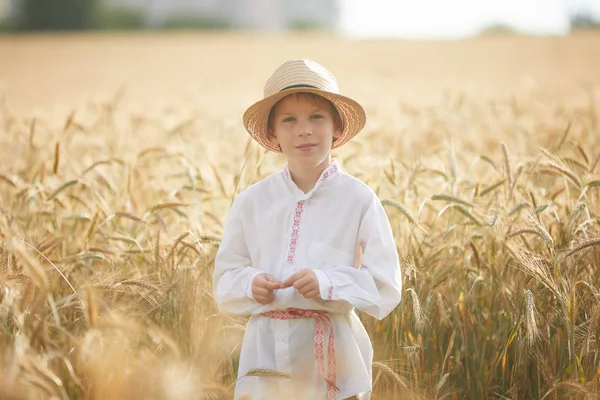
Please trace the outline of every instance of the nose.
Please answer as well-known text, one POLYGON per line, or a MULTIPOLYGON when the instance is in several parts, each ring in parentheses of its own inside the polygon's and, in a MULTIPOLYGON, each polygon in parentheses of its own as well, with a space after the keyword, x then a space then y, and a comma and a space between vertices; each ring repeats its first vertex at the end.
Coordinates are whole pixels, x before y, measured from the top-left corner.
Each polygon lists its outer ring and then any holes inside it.
POLYGON ((309 121, 303 121, 302 123, 298 124, 298 133, 301 137, 302 136, 312 135, 312 123, 311 125, 309 121))

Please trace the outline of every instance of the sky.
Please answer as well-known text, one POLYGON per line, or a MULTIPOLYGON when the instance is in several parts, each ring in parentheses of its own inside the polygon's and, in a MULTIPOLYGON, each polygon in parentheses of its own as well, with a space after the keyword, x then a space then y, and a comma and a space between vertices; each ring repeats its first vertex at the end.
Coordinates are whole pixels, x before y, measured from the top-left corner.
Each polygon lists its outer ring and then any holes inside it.
POLYGON ((351 36, 376 37, 442 38, 462 38, 476 34, 489 25, 505 24, 525 33, 547 35, 568 33, 570 13, 576 10, 587 10, 600 20, 600 0, 368 0, 340 0, 344 5, 340 25, 342 31, 351 36))

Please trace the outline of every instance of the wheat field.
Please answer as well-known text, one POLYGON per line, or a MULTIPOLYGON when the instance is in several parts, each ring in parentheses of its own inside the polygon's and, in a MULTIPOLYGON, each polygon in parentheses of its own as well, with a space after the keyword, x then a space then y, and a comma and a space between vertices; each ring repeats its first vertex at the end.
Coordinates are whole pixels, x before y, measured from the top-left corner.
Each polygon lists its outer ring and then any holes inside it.
MULTIPOLYGON (((403 267, 404 292, 401 305, 382 322, 360 314, 375 347, 373 399, 594 399, 600 394, 600 33, 582 32, 565 38, 489 37, 453 42, 361 41, 317 35, 268 36, 232 34, 0 36, 0 399, 231 399, 245 319, 218 314, 210 292, 213 260, 233 195, 285 165, 281 156, 266 153, 243 132, 240 113, 261 95, 265 78, 284 60, 299 57, 314 58, 336 74, 342 91, 364 103, 369 119, 363 134, 334 153, 344 169, 376 189, 390 217, 403 267)), ((274 371, 255 371, 281 380, 287 377, 274 371)))

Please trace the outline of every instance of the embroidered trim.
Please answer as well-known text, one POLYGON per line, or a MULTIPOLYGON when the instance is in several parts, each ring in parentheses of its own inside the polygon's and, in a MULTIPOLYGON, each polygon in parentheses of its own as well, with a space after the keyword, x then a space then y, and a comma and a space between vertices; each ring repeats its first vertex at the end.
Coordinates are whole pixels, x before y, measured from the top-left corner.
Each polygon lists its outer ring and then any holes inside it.
MULTIPOLYGON (((340 172, 339 165, 337 161, 334 161, 333 163, 326 168, 320 177, 315 186, 315 188, 317 187, 330 177, 335 175, 340 172)), ((285 178, 289 180, 291 180, 291 176, 288 165, 286 166, 283 171, 282 171, 285 178)))
POLYGON ((297 202, 297 206, 295 211, 291 235, 287 260, 287 263, 290 264, 294 263, 299 229, 301 219, 304 208, 304 200, 302 200, 297 202))
POLYGON ((320 178, 318 182, 318 184, 322 184, 325 180, 331 176, 335 175, 339 170, 337 163, 334 163, 326 169, 320 178))
MULTIPOLYGON (((288 253, 287 260, 287 264, 293 264, 295 260, 295 256, 301 219, 304 209, 305 200, 301 200, 296 203, 296 208, 293 221, 288 253)), ((333 176, 339 172, 339 168, 337 163, 335 160, 322 174, 315 186, 315 189, 332 176, 333 176)), ((284 177, 287 179, 291 179, 290 173, 287 166, 283 171, 284 177)))
POLYGON ((322 270, 327 277, 329 281, 329 285, 328 296, 327 300, 332 300, 333 297, 334 285, 333 281, 329 274, 326 271, 322 270))

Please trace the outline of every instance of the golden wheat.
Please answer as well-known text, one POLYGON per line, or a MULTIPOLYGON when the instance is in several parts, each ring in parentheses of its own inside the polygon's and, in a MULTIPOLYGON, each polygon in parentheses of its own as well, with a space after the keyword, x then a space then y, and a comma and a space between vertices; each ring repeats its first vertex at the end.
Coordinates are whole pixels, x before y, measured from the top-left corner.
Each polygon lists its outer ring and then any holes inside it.
MULTIPOLYGON (((155 36, 156 46, 148 46, 144 38, 96 37, 111 72, 93 79, 99 47, 89 45, 89 38, 19 37, 18 54, 0 59, 11 88, 0 106, 0 399, 232 399, 246 318, 219 314, 212 295, 212 265, 234 195, 284 166, 284 160, 263 150, 244 134, 239 119, 244 107, 259 96, 262 79, 283 53, 264 50, 281 46, 287 56, 306 52, 339 73, 339 80, 366 105, 370 121, 362 134, 335 153, 343 168, 375 188, 388 214, 402 262, 405 293, 401 305, 381 322, 359 312, 374 346, 374 399, 595 398, 600 388, 600 227, 600 190, 598 128, 600 119, 598 33, 558 39, 486 38, 456 43, 352 42, 353 52, 345 52, 347 41, 324 36, 319 42, 308 36, 261 39, 235 35, 236 42, 208 36, 155 36), (103 91, 129 72, 144 69, 145 74, 129 74, 130 84, 103 98, 81 98, 75 93, 103 91), (31 64, 49 68, 44 77, 22 75, 31 64), (43 56, 56 51, 74 55, 51 64, 43 56), (531 71, 541 82, 524 80, 515 64, 531 71), (48 98, 52 102, 34 113, 31 102, 48 98), (58 105, 55 94, 67 97, 74 104, 58 105), (511 63, 499 63, 487 55, 495 54, 511 63), (560 64, 546 54, 564 54, 560 64), (540 52, 540 45, 554 50, 540 52)), ((289 379, 286 373, 256 369, 245 375, 289 379)), ((0 51, 12 42, 0 37, 0 51)))

